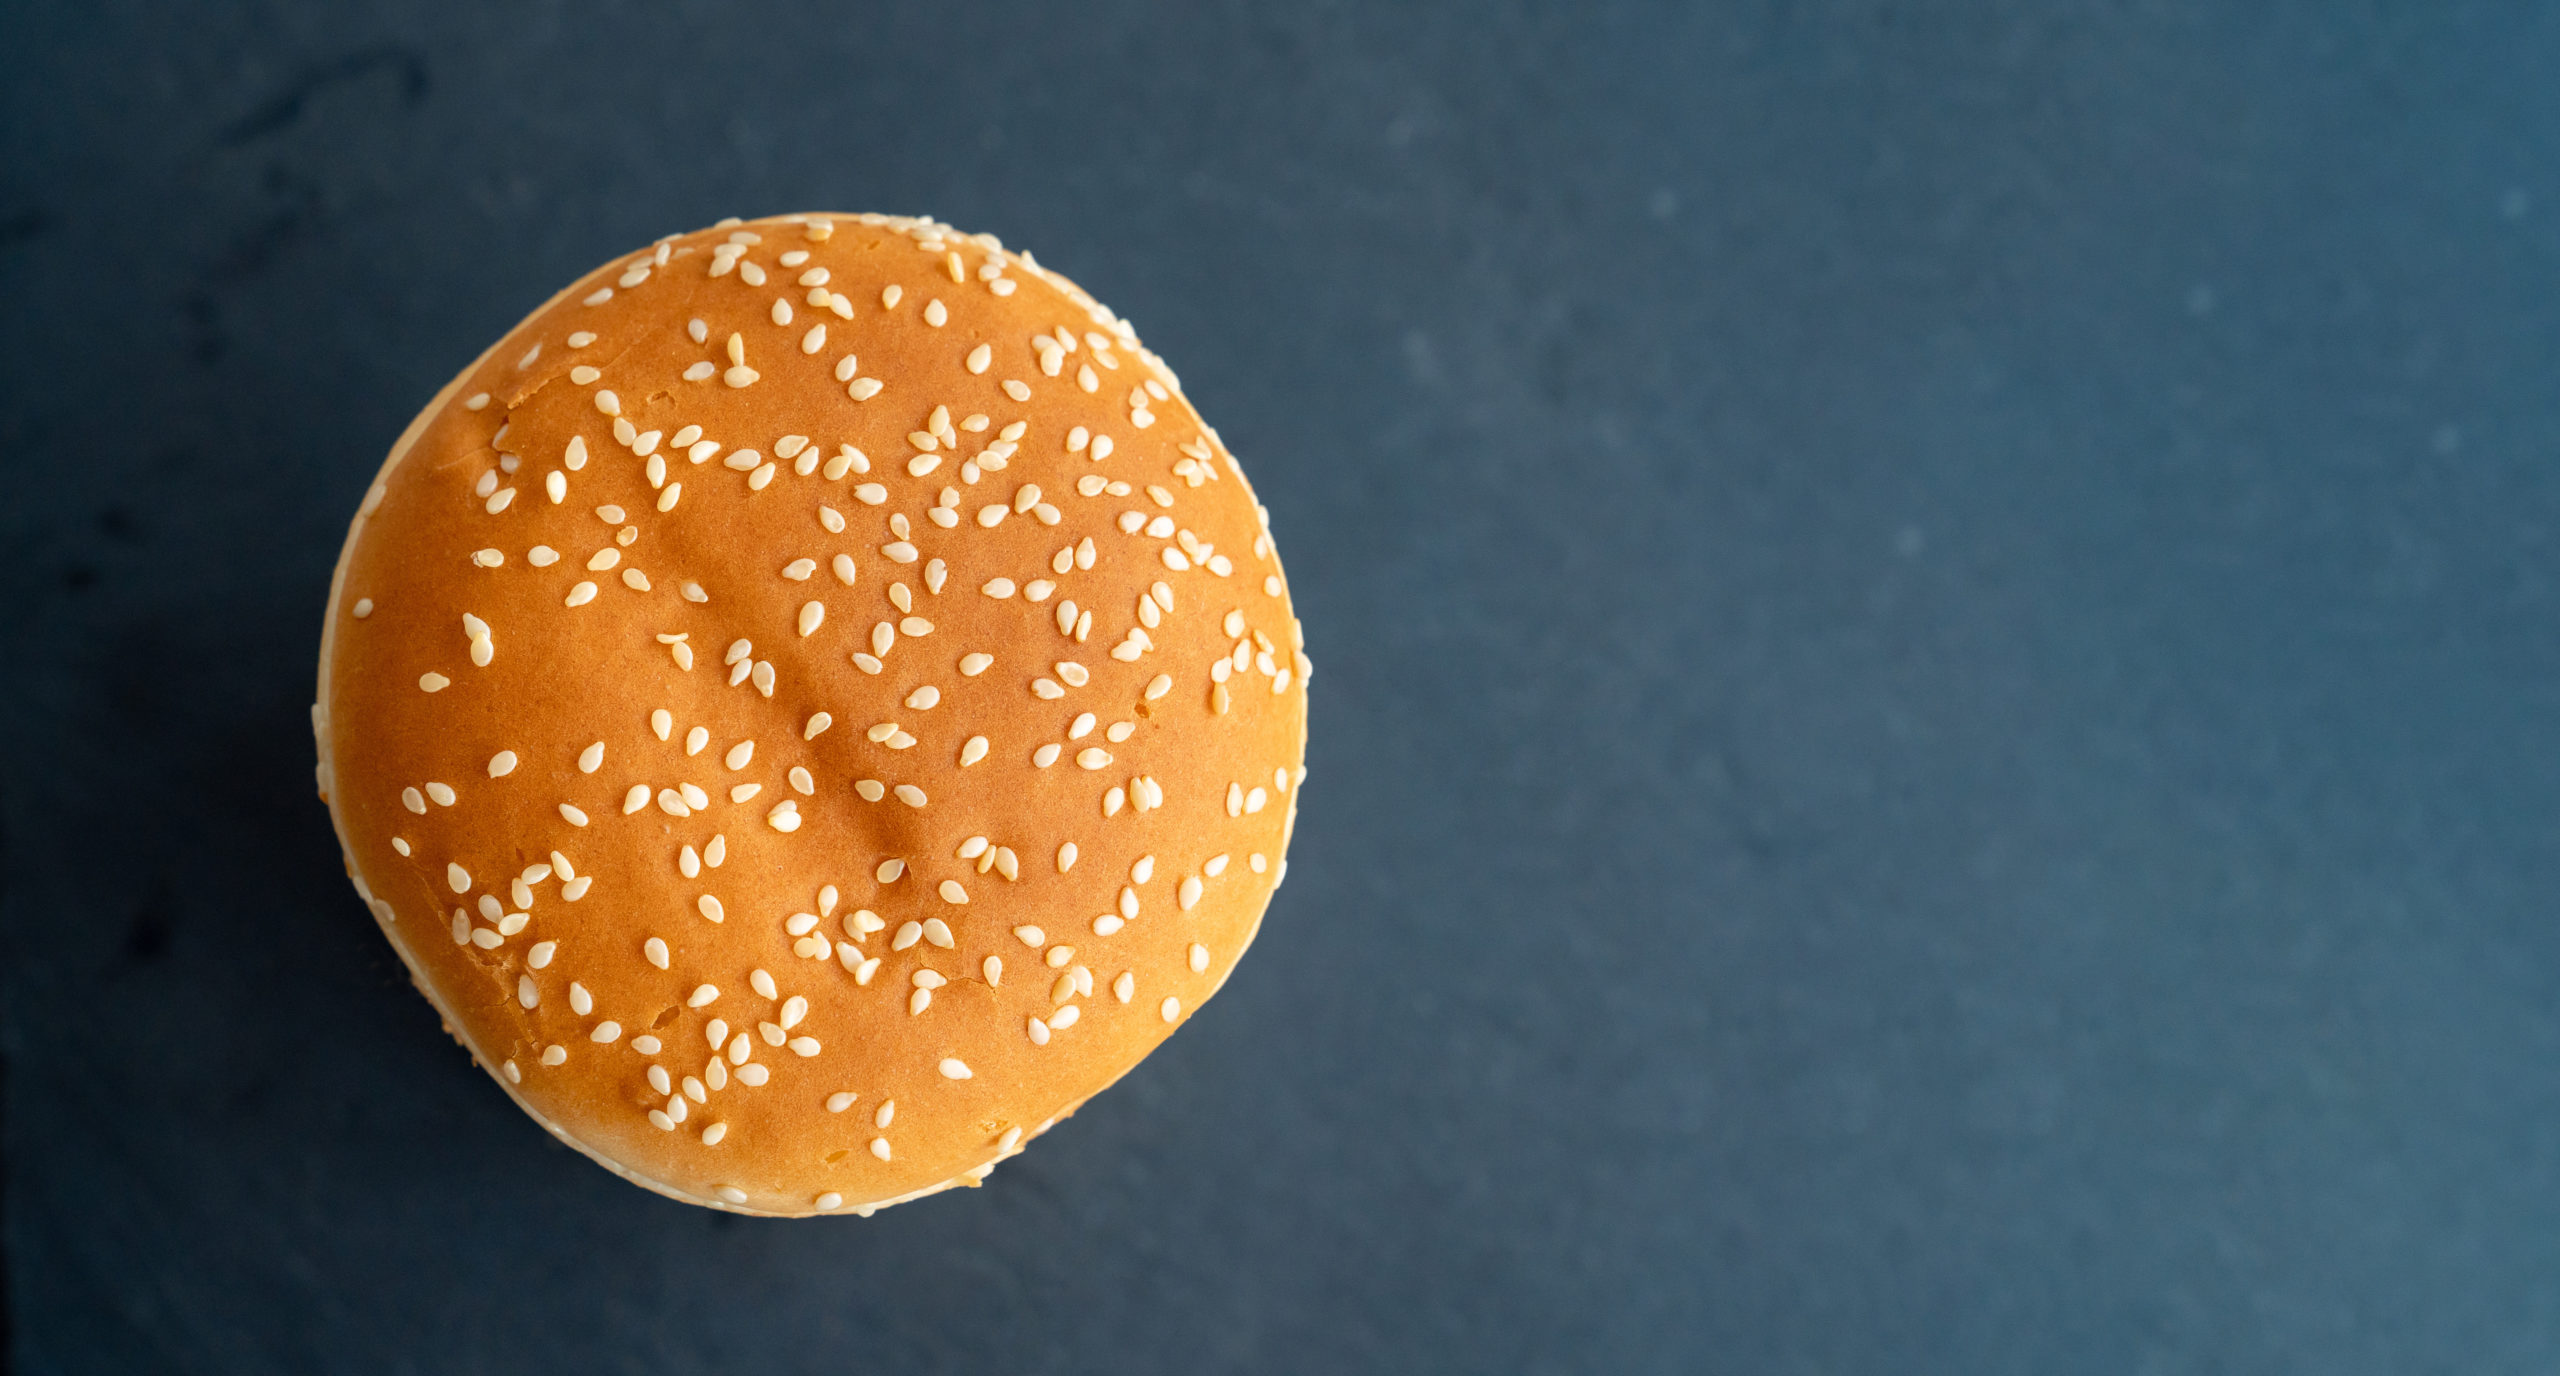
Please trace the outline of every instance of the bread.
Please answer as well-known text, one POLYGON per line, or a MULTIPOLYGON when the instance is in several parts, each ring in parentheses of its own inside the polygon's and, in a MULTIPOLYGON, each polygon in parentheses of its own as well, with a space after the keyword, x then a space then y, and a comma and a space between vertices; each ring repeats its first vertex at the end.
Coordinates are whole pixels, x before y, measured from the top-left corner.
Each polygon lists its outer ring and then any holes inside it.
POLYGON ((331 588, 314 714, 319 778, 356 889, 452 1034, 537 1122, 623 1177, 681 1201, 758 1215, 859 1214, 982 1177, 1136 1064, 1214 994, 1250 943, 1282 874, 1303 771, 1308 661, 1265 517, 1234 460, 1127 324, 1027 255, 926 220, 801 214, 677 235, 596 271, 533 313, 439 393, 397 441, 352 524, 331 588))

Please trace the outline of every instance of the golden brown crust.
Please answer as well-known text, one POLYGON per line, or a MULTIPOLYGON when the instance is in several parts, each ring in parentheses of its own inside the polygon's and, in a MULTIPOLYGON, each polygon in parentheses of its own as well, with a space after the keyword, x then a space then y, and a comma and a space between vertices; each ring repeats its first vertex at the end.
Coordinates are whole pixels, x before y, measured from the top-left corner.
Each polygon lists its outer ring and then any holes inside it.
POLYGON ((680 235, 595 271, 528 318, 438 396, 401 439, 353 525, 333 588, 315 713, 322 785, 359 891, 458 1037, 545 1126, 631 1180, 691 1202, 763 1215, 865 1210, 975 1178, 1138 1062, 1216 989, 1252 938, 1279 874, 1302 772, 1307 665, 1276 556, 1240 469, 1126 325, 1027 259, 940 225, 875 216, 794 216, 680 235))

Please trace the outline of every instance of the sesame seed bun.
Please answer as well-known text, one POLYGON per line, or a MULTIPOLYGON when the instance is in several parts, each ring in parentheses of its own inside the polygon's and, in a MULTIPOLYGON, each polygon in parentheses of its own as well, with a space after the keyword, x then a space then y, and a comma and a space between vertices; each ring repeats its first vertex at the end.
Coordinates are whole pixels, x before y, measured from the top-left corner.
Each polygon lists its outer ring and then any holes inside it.
POLYGON ((1309 665, 1265 518, 1235 461, 1126 323, 1028 256, 926 220, 801 214, 677 235, 597 270, 536 311, 440 392, 399 438, 353 521, 332 585, 314 711, 320 782, 356 889, 450 1031, 520 1106, 557 1136, 633 1182, 692 1204, 762 1215, 861 1213, 980 1178, 1145 1057, 1215 992, 1251 942, 1281 874, 1301 781, 1309 665))

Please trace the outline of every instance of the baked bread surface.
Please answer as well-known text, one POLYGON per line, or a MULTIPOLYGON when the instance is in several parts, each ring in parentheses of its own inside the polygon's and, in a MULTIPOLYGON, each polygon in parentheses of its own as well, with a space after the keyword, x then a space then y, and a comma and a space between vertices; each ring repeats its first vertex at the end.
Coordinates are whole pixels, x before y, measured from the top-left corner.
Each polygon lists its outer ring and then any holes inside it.
POLYGON ((360 507, 333 582, 314 715, 321 783, 357 890, 454 1035, 537 1121, 625 1178, 686 1202, 770 1216, 861 1211, 969 1183, 1139 1062, 1214 993, 1252 940, 1280 876, 1302 776, 1309 666, 1267 523, 1234 459, 1124 322, 1027 256, 926 220, 811 214, 720 225, 606 264, 531 315, 439 394, 401 437, 360 507))

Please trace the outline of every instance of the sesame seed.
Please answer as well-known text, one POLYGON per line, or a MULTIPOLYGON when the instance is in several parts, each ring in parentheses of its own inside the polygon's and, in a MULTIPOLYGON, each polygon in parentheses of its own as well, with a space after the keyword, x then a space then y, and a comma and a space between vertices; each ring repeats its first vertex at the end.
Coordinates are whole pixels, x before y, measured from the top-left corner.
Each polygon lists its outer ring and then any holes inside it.
POLYGON ((1178 998, 1169 996, 1160 1004, 1160 1014, 1164 1022, 1171 1023, 1177 1020, 1181 1011, 1181 1003, 1178 998))
POLYGON ((535 1008, 539 1002, 539 989, 529 975, 523 975, 518 978, 517 996, 520 1006, 528 1010, 535 1008))
POLYGON ((885 1162, 892 1160, 892 1152, 890 1144, 885 1137, 875 1137, 870 1144, 870 1151, 878 1159, 885 1162))
POLYGON ((503 777, 512 773, 517 766, 518 760, 516 753, 510 750, 502 750, 492 757, 487 766, 488 775, 493 778, 503 777))
POLYGON ((702 916, 715 923, 723 922, 725 918, 725 911, 719 900, 715 896, 706 894, 698 898, 697 907, 702 916))
POLYGON ((971 374, 984 374, 992 362, 992 351, 989 345, 981 343, 968 353, 965 365, 971 374))
POLYGON ((644 954, 652 965, 662 970, 669 969, 669 949, 662 939, 652 936, 644 944, 644 954))
POLYGON ((947 1079, 962 1080, 971 1078, 973 1073, 966 1063, 955 1057, 945 1057, 938 1064, 938 1070, 947 1079))
POLYGON ((948 311, 937 297, 929 301, 923 312, 923 317, 927 325, 938 328, 944 326, 948 319, 948 311))
POLYGON ((1054 1030, 1064 1030, 1073 1026, 1080 1018, 1080 1010, 1077 1006, 1070 1004, 1056 1009, 1047 1019, 1048 1025, 1054 1030))
POLYGON ((903 295, 903 287, 895 283, 885 286, 880 297, 884 309, 894 309, 903 295))
POLYGON ((1112 982, 1111 989, 1117 1001, 1125 1005, 1133 999, 1136 987, 1134 972, 1124 971, 1112 982))
POLYGON ((424 692, 435 693, 449 685, 450 680, 443 675, 432 671, 420 676, 419 685, 424 692))
POLYGON ((1092 920, 1091 929, 1097 936, 1109 936, 1114 934, 1124 926, 1124 920, 1116 914, 1105 913, 1092 920))

